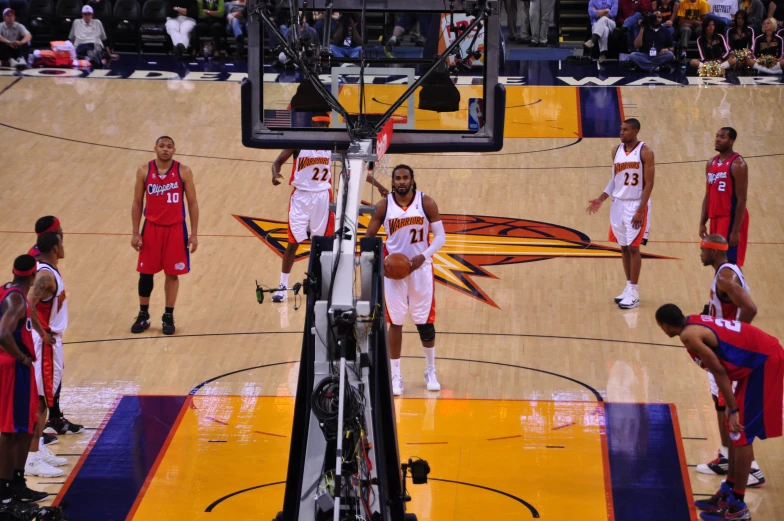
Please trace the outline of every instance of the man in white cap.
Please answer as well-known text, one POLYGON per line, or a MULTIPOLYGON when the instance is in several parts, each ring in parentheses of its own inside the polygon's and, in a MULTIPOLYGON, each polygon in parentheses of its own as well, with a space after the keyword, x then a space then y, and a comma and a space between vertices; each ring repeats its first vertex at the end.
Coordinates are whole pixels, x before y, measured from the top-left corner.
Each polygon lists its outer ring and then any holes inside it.
POLYGON ((8 62, 11 67, 24 67, 26 64, 25 56, 26 58, 28 44, 32 37, 30 32, 22 24, 15 22, 15 12, 10 8, 3 9, 3 22, 0 26, 0 62, 8 62))
MULTIPOLYGON (((94 19, 93 14, 93 8, 89 5, 82 6, 82 19, 74 20, 68 37, 73 43, 76 48, 77 57, 81 58, 87 56, 90 51, 95 51, 103 55, 104 43, 107 39, 101 20, 94 19)), ((111 52, 107 48, 106 52, 111 52)))

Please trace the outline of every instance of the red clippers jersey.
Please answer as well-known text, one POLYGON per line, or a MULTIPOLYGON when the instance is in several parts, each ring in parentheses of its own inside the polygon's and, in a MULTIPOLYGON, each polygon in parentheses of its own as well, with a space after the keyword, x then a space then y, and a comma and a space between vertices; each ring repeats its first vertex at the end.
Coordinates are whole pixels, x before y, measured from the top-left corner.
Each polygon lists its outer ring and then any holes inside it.
MULTIPOLYGON (((754 370, 759 368, 770 358, 784 358, 784 351, 776 338, 751 325, 732 320, 728 320, 702 315, 692 315, 687 318, 687 326, 697 325, 708 328, 715 334, 718 341, 718 347, 714 352, 726 370, 730 380, 739 381, 746 377, 754 370)), ((705 368, 700 359, 693 354, 689 353, 692 358, 700 367, 705 368)))
POLYGON ((185 221, 184 189, 180 171, 180 163, 172 160, 172 164, 167 172, 162 175, 159 174, 155 159, 148 163, 148 171, 145 181, 145 206, 144 213, 146 220, 156 224, 166 226, 185 221))
POLYGON ((13 337, 17 346, 21 351, 29 356, 34 360, 36 360, 33 340, 32 335, 32 325, 29 306, 26 296, 18 287, 9 285, 12 283, 7 283, 0 288, 0 318, 2 315, 2 305, 8 295, 14 292, 18 292, 24 298, 26 307, 24 318, 19 321, 13 333, 13 337))
POLYGON ((735 159, 741 156, 737 153, 733 153, 724 161, 721 162, 718 155, 712 159, 708 169, 707 180, 708 202, 708 217, 711 218, 734 215, 737 200, 736 200, 734 179, 730 172, 731 167, 735 159))

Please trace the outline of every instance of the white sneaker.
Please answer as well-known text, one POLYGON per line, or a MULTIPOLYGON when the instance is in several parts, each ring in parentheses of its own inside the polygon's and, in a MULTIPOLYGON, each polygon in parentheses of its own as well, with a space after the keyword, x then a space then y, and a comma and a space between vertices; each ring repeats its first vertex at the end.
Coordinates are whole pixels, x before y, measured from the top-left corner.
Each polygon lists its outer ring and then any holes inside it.
POLYGON ((594 47, 594 42, 591 40, 589 40, 585 42, 584 45, 586 48, 591 49, 594 47))
POLYGON ((437 379, 436 375, 436 371, 435 367, 427 367, 424 373, 424 377, 426 385, 428 391, 441 391, 441 386, 437 379))
POLYGON ((630 290, 630 289, 629 285, 627 285, 622 292, 622 293, 614 298, 614 302, 617 304, 621 302, 627 295, 630 290))
POLYGON ((39 458, 48 464, 54 467, 58 467, 66 465, 68 462, 67 458, 55 456, 50 450, 45 447, 40 447, 38 454, 39 458))
POLYGON ((403 389, 403 380, 401 375, 392 375, 392 388, 394 396, 401 396, 403 389))
POLYGON ((64 474, 63 470, 56 468, 47 463, 39 456, 35 455, 35 456, 28 455, 28 460, 25 466, 25 475, 50 478, 62 476, 64 474))
POLYGON ((287 300, 288 294, 287 290, 285 286, 281 284, 278 289, 273 295, 272 302, 279 303, 287 300))
POLYGON ((639 295, 638 291, 630 290, 624 298, 617 305, 622 309, 630 309, 635 308, 639 306, 639 295))
POLYGON ((757 488, 763 486, 766 481, 760 469, 752 467, 747 481, 747 487, 753 488, 757 488))

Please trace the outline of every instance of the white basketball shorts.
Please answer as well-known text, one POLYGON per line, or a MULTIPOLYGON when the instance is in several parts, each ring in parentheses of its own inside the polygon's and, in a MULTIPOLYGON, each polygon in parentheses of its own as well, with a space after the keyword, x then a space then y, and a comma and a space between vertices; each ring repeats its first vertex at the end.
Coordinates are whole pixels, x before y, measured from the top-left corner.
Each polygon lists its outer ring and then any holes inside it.
POLYGON ((63 344, 61 335, 55 335, 56 342, 54 346, 45 345, 37 332, 33 329, 32 334, 34 342, 36 359, 34 366, 36 373, 36 380, 38 387, 38 394, 46 399, 47 406, 53 406, 54 402, 54 396, 62 380, 64 361, 63 344))
POLYGON ((640 228, 634 228, 632 222, 634 215, 639 210, 640 200, 633 200, 613 199, 610 211, 610 229, 609 240, 617 242, 621 246, 639 246, 642 242, 648 223, 648 215, 647 206, 644 212, 642 224, 640 228))
POLYGON ((308 239, 308 230, 312 236, 332 235, 334 227, 334 218, 329 209, 332 194, 331 190, 327 190, 312 192, 294 188, 290 198, 288 217, 288 238, 290 243, 302 243, 308 239))
POLYGON ((384 284, 387 319, 388 323, 402 326, 408 313, 412 320, 415 325, 433 324, 435 320, 436 308, 434 294, 434 279, 432 261, 426 261, 420 268, 414 271, 405 278, 400 280, 395 280, 385 277, 384 284))

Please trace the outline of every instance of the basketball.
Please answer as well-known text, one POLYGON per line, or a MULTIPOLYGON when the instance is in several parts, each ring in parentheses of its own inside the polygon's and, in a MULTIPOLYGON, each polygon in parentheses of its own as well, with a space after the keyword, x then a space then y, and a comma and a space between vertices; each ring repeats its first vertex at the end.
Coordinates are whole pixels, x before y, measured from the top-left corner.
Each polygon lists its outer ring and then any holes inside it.
POLYGON ((409 259, 404 255, 400 253, 395 253, 387 256, 384 261, 384 273, 386 277, 395 280, 400 280, 409 275, 411 271, 411 267, 409 259))

